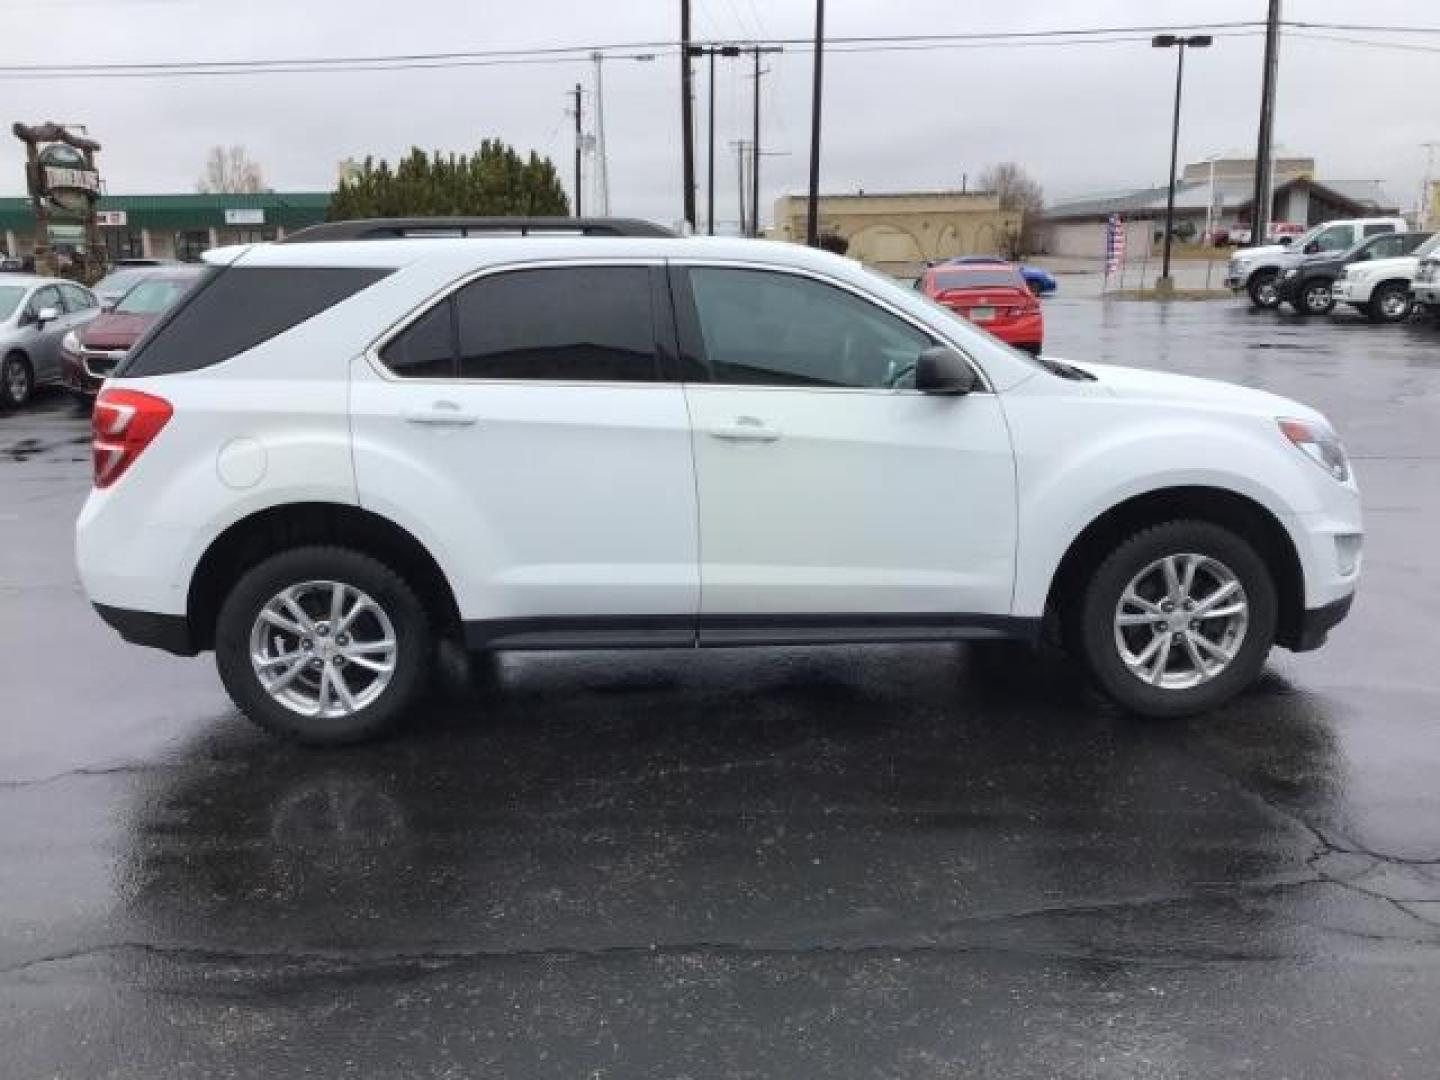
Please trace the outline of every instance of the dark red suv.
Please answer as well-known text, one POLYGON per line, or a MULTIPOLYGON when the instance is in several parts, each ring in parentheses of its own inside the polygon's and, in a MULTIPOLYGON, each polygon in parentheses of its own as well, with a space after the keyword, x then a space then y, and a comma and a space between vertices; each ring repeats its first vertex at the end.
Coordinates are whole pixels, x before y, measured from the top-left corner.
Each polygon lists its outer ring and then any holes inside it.
POLYGON ((97 395, 101 384, 124 357, 129 349, 170 306, 193 285, 204 272, 203 266, 178 266, 148 272, 122 296, 118 303, 79 329, 66 335, 61 344, 62 381, 74 393, 88 399, 97 395))

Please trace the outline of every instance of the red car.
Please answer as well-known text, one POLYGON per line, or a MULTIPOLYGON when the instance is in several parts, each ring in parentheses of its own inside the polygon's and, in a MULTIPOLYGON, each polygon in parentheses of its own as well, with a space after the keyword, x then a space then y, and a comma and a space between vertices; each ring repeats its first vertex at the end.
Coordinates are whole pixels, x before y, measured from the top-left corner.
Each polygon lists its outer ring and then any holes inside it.
POLYGON ((103 381, 123 359, 129 349, 204 272, 201 266, 176 267, 147 273, 123 295, 117 304, 63 339, 60 351, 63 383, 76 395, 88 399, 96 396, 103 381))
POLYGON ((919 289, 926 295, 1007 343, 1037 355, 1041 352, 1044 334, 1043 317, 1040 304, 1017 267, 1007 263, 977 263, 973 264, 946 264, 926 269, 918 284, 919 289))

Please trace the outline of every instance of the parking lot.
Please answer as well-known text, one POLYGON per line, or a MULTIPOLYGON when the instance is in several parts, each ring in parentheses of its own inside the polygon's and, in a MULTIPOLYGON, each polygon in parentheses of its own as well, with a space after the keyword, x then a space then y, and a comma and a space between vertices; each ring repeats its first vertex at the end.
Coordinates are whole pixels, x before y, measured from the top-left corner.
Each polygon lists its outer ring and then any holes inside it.
POLYGON ((345 751, 308 752, 264 737, 233 711, 210 664, 127 647, 89 611, 72 569, 71 526, 89 484, 88 423, 55 394, 0 420, 0 1040, 4 1076, 1059 1077, 1433 1077, 1440 974, 1440 592, 1432 540, 1440 529, 1440 327, 1277 316, 1234 302, 1156 304, 1069 298, 1063 293, 1046 304, 1049 354, 1224 378, 1297 398, 1325 410, 1347 440, 1366 499, 1366 570, 1354 613, 1315 654, 1276 652, 1259 686, 1221 714, 1188 723, 1138 723, 1103 706, 1065 666, 938 646, 508 656, 477 669, 470 692, 435 705, 401 739, 345 751))

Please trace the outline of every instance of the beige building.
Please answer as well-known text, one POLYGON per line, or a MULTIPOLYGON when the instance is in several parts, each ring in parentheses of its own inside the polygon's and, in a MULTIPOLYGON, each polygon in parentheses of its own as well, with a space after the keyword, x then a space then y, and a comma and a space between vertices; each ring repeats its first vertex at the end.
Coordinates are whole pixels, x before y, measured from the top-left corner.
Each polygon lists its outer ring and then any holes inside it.
MULTIPOLYGON (((896 274, 916 273, 925 263, 960 255, 1001 253, 1007 233, 1019 230, 1021 217, 1019 211, 1002 211, 995 193, 958 191, 872 194, 862 193, 819 196, 819 223, 821 233, 839 234, 850 243, 847 255, 896 274)), ((786 195, 776 200, 773 237, 801 242, 806 238, 806 197, 786 195)))
POLYGON ((1440 231, 1440 180, 1430 181, 1425 207, 1425 217, 1424 228, 1440 231))

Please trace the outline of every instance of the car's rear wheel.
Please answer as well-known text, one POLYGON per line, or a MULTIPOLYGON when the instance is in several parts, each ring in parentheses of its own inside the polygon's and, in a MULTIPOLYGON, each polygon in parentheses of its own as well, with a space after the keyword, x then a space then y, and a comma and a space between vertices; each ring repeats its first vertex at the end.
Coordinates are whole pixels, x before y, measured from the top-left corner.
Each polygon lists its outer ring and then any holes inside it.
POLYGON ((363 553, 339 547, 304 547, 280 553, 255 566, 240 578, 222 605, 216 628, 216 662, 227 691, 249 718, 268 731, 309 744, 344 744, 375 737, 398 726, 423 692, 432 661, 432 637, 424 606, 409 584, 383 563, 363 553))
POLYGON ((1304 283, 1300 290, 1299 310, 1304 314, 1317 316, 1329 313, 1336 306, 1329 281, 1322 279, 1313 279, 1304 283))
POLYGON ((1079 625, 1082 651, 1090 671, 1103 690, 1126 709, 1142 715, 1163 718, 1196 714, 1219 706, 1249 685, 1258 673, 1273 643, 1278 609, 1275 585, 1265 562, 1248 542, 1226 528, 1204 521, 1180 520, 1149 527, 1125 539, 1095 570, 1082 598, 1079 625))
POLYGON ((0 364, 0 405, 11 408, 23 406, 30 398, 34 388, 33 375, 26 357, 18 353, 10 353, 0 364))
POLYGON ((1247 284, 1247 291, 1254 306, 1266 309, 1273 309, 1279 306, 1280 300, 1278 285, 1278 274, 1274 269, 1258 271, 1251 276, 1247 284))
POLYGON ((1404 321, 1410 316, 1413 306, 1408 289, 1401 283, 1388 283, 1378 287, 1372 296, 1366 313, 1372 321, 1392 323, 1404 321))

